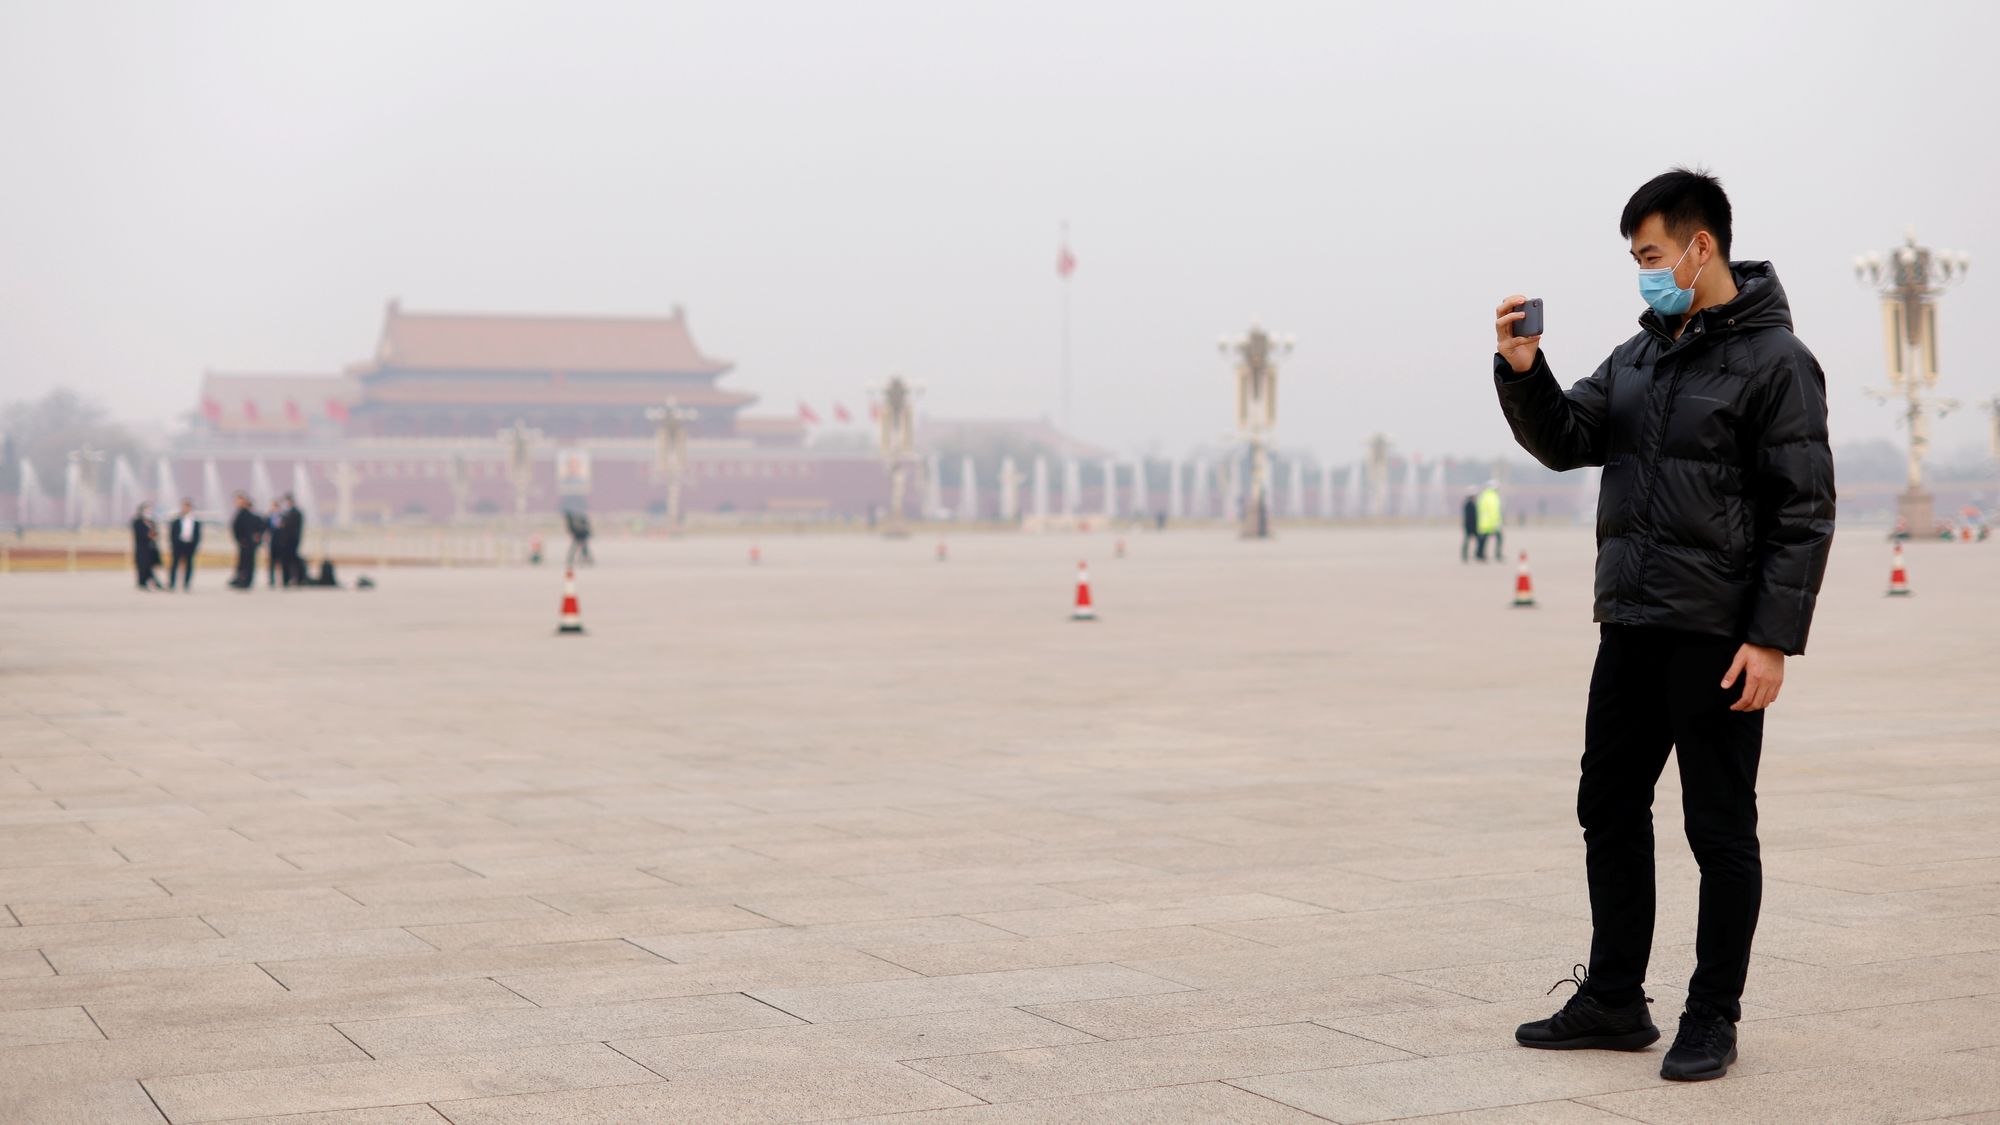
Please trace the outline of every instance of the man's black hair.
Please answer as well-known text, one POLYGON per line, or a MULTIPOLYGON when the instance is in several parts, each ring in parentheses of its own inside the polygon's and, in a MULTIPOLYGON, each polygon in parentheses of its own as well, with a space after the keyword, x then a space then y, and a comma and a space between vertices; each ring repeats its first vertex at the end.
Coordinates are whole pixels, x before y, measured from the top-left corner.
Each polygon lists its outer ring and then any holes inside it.
POLYGON ((1732 237, 1732 215, 1730 203, 1719 180, 1707 172, 1676 167, 1648 181, 1633 194, 1622 212, 1619 225, 1620 236, 1629 238, 1651 214, 1660 214, 1669 234, 1685 245, 1699 229, 1707 229, 1715 239, 1719 253, 1724 261, 1729 260, 1732 237))

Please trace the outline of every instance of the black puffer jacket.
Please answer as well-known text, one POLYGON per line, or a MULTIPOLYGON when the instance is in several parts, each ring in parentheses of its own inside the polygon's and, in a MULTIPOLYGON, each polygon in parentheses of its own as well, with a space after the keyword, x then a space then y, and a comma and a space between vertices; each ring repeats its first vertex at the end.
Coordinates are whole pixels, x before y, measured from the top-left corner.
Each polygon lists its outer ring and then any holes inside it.
POLYGON ((1677 340, 1660 317, 1649 310, 1640 319, 1642 331, 1617 348, 1595 373, 1563 392, 1541 354, 1530 371, 1517 375, 1497 353, 1493 364, 1500 402, 1519 445, 1552 470, 1603 465, 1597 520, 1596 621, 1670 628, 1737 638, 1792 654, 1803 653, 1833 534, 1835 494, 1823 373, 1815 358, 1794 335, 1785 294, 1769 262, 1734 262, 1737 298, 1696 314, 1677 340))

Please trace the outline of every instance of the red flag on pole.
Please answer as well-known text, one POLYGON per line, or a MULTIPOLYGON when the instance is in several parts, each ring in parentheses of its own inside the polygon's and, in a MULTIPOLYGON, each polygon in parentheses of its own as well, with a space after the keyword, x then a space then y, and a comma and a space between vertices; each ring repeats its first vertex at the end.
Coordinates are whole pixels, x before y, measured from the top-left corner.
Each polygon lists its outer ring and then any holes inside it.
POLYGON ((1074 273, 1076 266, 1076 258, 1065 241, 1060 245, 1057 260, 1057 272, 1060 278, 1066 280, 1074 273))
POLYGON ((852 422, 852 418, 848 410, 843 404, 836 402, 833 406, 833 413, 836 420, 840 423, 844 424, 852 422))
POLYGON ((259 413, 257 404, 254 399, 247 398, 243 399, 243 412, 245 419, 253 423, 259 421, 259 413))
POLYGON ((201 404, 201 411, 205 419, 211 424, 219 423, 222 415, 222 408, 220 403, 214 399, 204 397, 201 404))
POLYGON ((349 413, 345 404, 337 398, 329 398, 326 403, 326 416, 337 423, 346 423, 349 419, 349 413))
POLYGON ((286 420, 293 425, 302 425, 304 420, 299 407, 295 400, 287 397, 284 408, 286 420))
POLYGON ((802 401, 799 404, 799 418, 808 425, 818 425, 821 419, 806 402, 802 401))

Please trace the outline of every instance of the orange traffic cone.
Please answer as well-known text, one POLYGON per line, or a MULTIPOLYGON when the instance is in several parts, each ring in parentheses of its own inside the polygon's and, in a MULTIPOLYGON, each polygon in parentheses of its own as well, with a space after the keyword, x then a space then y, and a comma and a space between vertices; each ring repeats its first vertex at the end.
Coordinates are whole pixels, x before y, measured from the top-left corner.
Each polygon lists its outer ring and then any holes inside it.
POLYGON ((1089 584, 1089 578, 1086 563, 1080 561, 1079 565, 1075 598, 1071 621, 1093 621, 1097 619, 1092 602, 1089 584))
POLYGON ((1888 588, 1886 592, 1887 596, 1909 596, 1913 593, 1908 583, 1905 564, 1901 545, 1897 544, 1894 549, 1891 574, 1888 588))
POLYGON ((942 540, 937 543, 936 550, 936 559, 939 563, 948 561, 948 555, 946 543, 942 540))
POLYGON ((1536 606, 1526 552, 1520 553, 1520 564, 1512 607, 1518 608, 1536 606))
POLYGON ((579 609, 574 580, 574 571, 566 568, 564 582, 564 591, 560 612, 558 634, 581 634, 585 631, 581 623, 579 609))
POLYGON ((759 564, 761 560, 761 553, 760 548, 757 544, 753 543, 749 550, 749 562, 753 565, 759 564))

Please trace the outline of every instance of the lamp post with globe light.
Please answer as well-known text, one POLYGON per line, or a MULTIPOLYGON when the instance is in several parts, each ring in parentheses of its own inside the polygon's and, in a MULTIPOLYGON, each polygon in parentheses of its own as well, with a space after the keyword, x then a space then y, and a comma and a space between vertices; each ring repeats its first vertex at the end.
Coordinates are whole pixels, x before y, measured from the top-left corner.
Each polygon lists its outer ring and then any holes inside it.
POLYGON ((517 529, 525 523, 528 501, 533 478, 533 448, 543 438, 539 429, 528 427, 524 420, 518 419, 511 426, 498 432, 497 438, 502 442, 509 481, 512 486, 515 503, 515 522, 517 529))
POLYGON ((1251 462, 1250 494, 1244 508, 1241 535, 1246 538, 1269 538, 1270 476, 1268 438, 1275 426, 1277 361, 1290 355, 1297 341, 1291 335, 1273 337, 1254 321, 1248 333, 1238 337, 1223 336, 1217 344, 1222 354, 1235 356, 1237 433, 1247 443, 1251 462))
POLYGON ((649 408, 645 415, 656 424, 655 471, 666 484, 666 522, 670 532, 677 532, 680 526, 681 494, 686 476, 687 454, 687 424, 697 416, 694 410, 680 406, 675 398, 669 397, 662 406, 649 408))
POLYGON ((880 428, 879 451, 890 476, 890 502, 887 522, 884 529, 885 537, 900 538, 909 534, 904 515, 908 471, 914 450, 914 423, 915 401, 924 391, 921 385, 908 382, 899 374, 892 374, 886 383, 870 386, 869 392, 876 405, 880 428))
POLYGON ((73 530, 94 525, 96 518, 99 474, 106 457, 105 452, 85 444, 82 448, 69 451, 66 457, 70 466, 65 493, 67 519, 73 530))
POLYGON ((1856 278, 1876 289, 1881 298, 1889 389, 1867 388, 1864 393, 1881 402, 1899 401, 1909 436, 1906 489, 1898 498, 1898 521, 1913 537, 1929 537, 1934 525, 1934 500, 1922 482, 1922 461, 1929 447, 1931 415, 1943 417, 1959 405, 1957 400, 1934 394, 1939 379, 1936 300, 1945 289, 1963 279, 1971 266, 1969 253, 1919 246, 1913 230, 1907 233, 1904 243, 1886 256, 1873 252, 1855 258, 1856 278))

